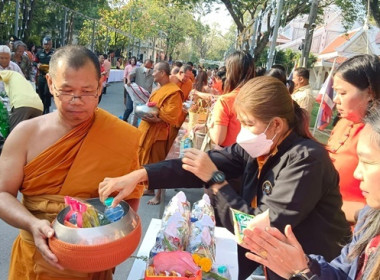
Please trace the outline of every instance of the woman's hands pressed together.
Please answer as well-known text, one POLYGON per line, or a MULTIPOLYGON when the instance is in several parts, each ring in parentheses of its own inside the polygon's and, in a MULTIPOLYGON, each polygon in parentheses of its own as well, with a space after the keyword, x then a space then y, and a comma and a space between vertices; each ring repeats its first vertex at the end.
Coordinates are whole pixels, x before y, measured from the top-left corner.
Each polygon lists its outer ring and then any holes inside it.
POLYGON ((241 246, 251 251, 253 253, 246 253, 246 257, 267 267, 279 275, 287 279, 293 275, 308 268, 308 259, 306 258, 302 247, 297 240, 289 224, 285 228, 285 235, 280 232, 277 228, 270 227, 266 227, 265 230, 259 228, 247 229, 244 230, 244 238, 241 246))

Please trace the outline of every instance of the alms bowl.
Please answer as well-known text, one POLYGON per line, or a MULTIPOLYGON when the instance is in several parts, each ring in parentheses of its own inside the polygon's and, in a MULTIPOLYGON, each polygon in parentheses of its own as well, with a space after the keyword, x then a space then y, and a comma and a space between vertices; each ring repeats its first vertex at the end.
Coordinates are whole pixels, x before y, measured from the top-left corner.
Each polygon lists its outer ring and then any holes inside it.
POLYGON ((145 104, 141 105, 137 105, 135 111, 136 116, 139 118, 149 117, 158 116, 159 112, 159 110, 157 107, 153 106, 151 107, 145 104))
MULTIPOLYGON (((51 250, 57 257, 59 262, 64 268, 76 271, 87 272, 95 272, 110 269, 127 259, 134 251, 138 246, 141 236, 141 222, 139 217, 126 202, 122 201, 121 203, 125 213, 122 219, 110 224, 91 228, 76 228, 68 227, 63 224, 65 215, 69 212, 69 206, 62 210, 54 221, 52 226, 55 231, 55 236, 49 239, 49 245, 51 250)), ((105 207, 98 198, 86 200, 100 211, 103 212, 105 207)))

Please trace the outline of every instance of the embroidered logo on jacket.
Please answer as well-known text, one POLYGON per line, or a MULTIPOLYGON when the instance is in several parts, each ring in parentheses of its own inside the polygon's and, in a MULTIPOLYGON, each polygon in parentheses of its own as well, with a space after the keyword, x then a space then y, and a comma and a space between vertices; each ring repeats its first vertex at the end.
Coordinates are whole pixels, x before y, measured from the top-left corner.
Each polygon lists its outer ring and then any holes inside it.
POLYGON ((272 192, 273 187, 271 182, 268 180, 266 180, 262 185, 262 190, 266 195, 270 195, 272 192))

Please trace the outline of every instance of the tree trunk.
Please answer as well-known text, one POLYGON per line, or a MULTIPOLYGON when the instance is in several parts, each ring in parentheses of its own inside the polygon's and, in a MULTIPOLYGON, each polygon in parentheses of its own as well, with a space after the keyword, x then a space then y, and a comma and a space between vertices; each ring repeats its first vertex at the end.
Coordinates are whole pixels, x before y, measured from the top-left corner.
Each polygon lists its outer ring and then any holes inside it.
POLYGON ((370 10, 373 17, 378 27, 379 26, 380 28, 380 9, 378 0, 370 0, 370 10))
POLYGON ((241 20, 237 14, 234 10, 234 9, 230 0, 221 0, 225 5, 227 9, 232 17, 240 33, 244 30, 245 27, 243 22, 241 20))
POLYGON ((30 36, 32 24, 33 17, 35 10, 36 5, 36 1, 32 1, 28 0, 30 1, 25 1, 26 2, 25 6, 26 8, 24 11, 23 20, 23 38, 24 42, 28 42, 30 36), (29 9, 26 7, 30 7, 30 9, 29 9), (27 2, 28 2, 30 3, 28 5, 27 2))
POLYGON ((74 13, 71 12, 70 14, 68 26, 67 37, 67 44, 72 44, 73 38, 74 21, 74 13))

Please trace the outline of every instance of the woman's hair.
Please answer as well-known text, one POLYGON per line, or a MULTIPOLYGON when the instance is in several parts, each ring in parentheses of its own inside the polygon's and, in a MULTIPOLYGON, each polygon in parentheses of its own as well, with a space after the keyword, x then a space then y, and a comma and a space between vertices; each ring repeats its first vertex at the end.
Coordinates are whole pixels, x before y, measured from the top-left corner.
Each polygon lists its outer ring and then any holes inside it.
POLYGON ((225 93, 231 92, 233 90, 244 85, 248 81, 255 76, 255 70, 254 61, 252 57, 248 52, 242 51, 236 51, 229 56, 226 60, 226 78, 224 90, 225 93))
POLYGON ((287 80, 287 87, 290 94, 292 94, 294 90, 295 86, 294 82, 291 80, 287 80))
POLYGON ((204 71, 199 71, 197 76, 196 77, 195 82, 193 86, 193 88, 199 91, 203 92, 203 88, 206 84, 207 85, 208 76, 206 72, 204 71))
POLYGON ((273 68, 265 75, 268 76, 274 77, 278 79, 286 85, 287 81, 286 75, 285 72, 278 68, 273 68))
POLYGON ((281 81, 275 78, 267 76, 262 76, 250 80, 242 87, 235 101, 235 107, 236 111, 243 110, 265 123, 269 123, 274 117, 279 117, 286 120, 290 128, 294 130, 299 135, 306 138, 314 139, 309 130, 309 118, 305 111, 298 104, 292 100, 287 88, 281 81))
POLYGON ((339 75, 342 79, 358 88, 362 90, 369 88, 374 100, 380 100, 380 60, 377 56, 373 55, 364 54, 355 56, 349 59, 340 65, 336 70, 335 75, 339 75))
POLYGON ((380 279, 380 250, 375 250, 377 251, 373 253, 368 260, 367 264, 364 271, 362 278, 364 280, 376 280, 380 279))
POLYGON ((255 77, 264 76, 266 71, 266 69, 267 68, 263 67, 260 66, 256 68, 255 71, 255 77))
POLYGON ((132 63, 132 59, 134 59, 135 63, 136 66, 137 62, 137 58, 134 56, 133 56, 129 59, 129 63, 132 64, 131 61, 132 63))
POLYGON ((21 41, 16 41, 14 44, 14 50, 16 51, 18 47, 22 46, 22 48, 23 46, 26 51, 27 49, 27 45, 21 41))

